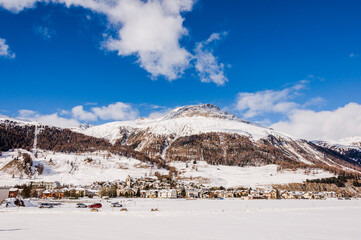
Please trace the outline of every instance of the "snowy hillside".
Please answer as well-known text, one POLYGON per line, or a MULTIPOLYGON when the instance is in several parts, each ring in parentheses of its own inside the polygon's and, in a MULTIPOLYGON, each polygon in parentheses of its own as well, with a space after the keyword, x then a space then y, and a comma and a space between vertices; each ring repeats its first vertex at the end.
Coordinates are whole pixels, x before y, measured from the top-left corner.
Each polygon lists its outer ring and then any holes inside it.
POLYGON ((315 144, 336 152, 342 155, 347 157, 351 160, 359 164, 361 164, 361 137, 351 137, 343 139, 336 141, 313 141, 315 144))
POLYGON ((0 174, 0 185, 12 185, 25 183, 31 180, 36 181, 58 181, 64 184, 90 184, 96 181, 108 181, 123 180, 129 175, 135 177, 154 176, 155 171, 165 175, 168 171, 163 169, 159 169, 135 159, 118 156, 103 152, 76 154, 55 153, 48 151, 37 150, 37 159, 33 153, 25 150, 16 150, 13 152, 4 152, 0 159, 0 168, 2 171, 0 174), (44 171, 41 175, 35 174, 30 178, 21 172, 11 166, 11 162, 20 154, 26 153, 30 154, 33 159, 34 166, 41 164, 45 166, 44 171))
POLYGON ((5 118, 0 119, 0 149, 3 153, 0 157, 0 184, 11 185, 28 181, 35 178, 44 181, 59 181, 63 183, 88 184, 97 181, 112 181, 125 178, 128 174, 134 177, 154 175, 155 171, 165 174, 177 171, 179 179, 186 181, 194 180, 201 184, 216 186, 251 186, 299 182, 309 179, 329 177, 346 172, 361 172, 361 152, 355 143, 359 138, 343 140, 353 146, 336 145, 325 142, 311 142, 290 137, 285 134, 245 121, 234 115, 223 111, 213 105, 203 104, 177 108, 163 117, 156 119, 138 119, 133 121, 113 122, 97 126, 83 125, 79 128, 65 129, 41 125, 36 122, 5 118), (25 159, 24 153, 30 154, 32 161, 25 159), (186 168, 195 161, 199 164, 186 168), (38 174, 43 165, 44 171, 38 174))
POLYGON ((216 106, 208 104, 204 104, 200 105, 194 105, 177 108, 163 117, 156 119, 139 119, 132 121, 113 122, 98 126, 91 127, 84 130, 79 128, 78 132, 88 135, 101 138, 105 138, 114 143, 117 139, 121 138, 124 131, 146 131, 151 134, 158 135, 173 135, 178 137, 194 135, 202 133, 215 132, 235 133, 249 137, 255 141, 261 138, 265 138, 269 135, 275 135, 285 137, 289 137, 286 135, 275 131, 243 120, 234 115, 222 111, 216 106))
MULTIPOLYGON (((16 150, 13 152, 4 152, 0 159, 0 168, 2 171, 0 174, 0 185, 13 185, 25 183, 29 181, 58 181, 62 184, 87 185, 97 181, 109 181, 124 180, 129 175, 135 178, 147 176, 153 178, 156 171, 163 175, 169 173, 164 169, 160 169, 132 158, 127 158, 114 155, 104 152, 76 154, 71 154, 55 153, 48 151, 37 150, 37 159, 33 153, 25 150, 16 150), (12 167, 11 162, 20 155, 18 154, 29 153, 34 160, 34 165, 42 164, 45 166, 44 171, 41 175, 35 174, 30 178, 16 169, 12 167)), ((191 163, 173 162, 171 165, 177 168, 180 173, 179 178, 186 182, 192 182, 209 186, 237 187, 241 186, 246 187, 254 187, 275 184, 282 184, 291 182, 296 183, 300 183, 308 179, 314 179, 334 176, 333 174, 320 170, 316 170, 309 172, 302 170, 297 171, 281 170, 275 165, 271 165, 259 167, 248 167, 216 166, 210 165, 205 162, 198 162, 196 165, 191 163)))

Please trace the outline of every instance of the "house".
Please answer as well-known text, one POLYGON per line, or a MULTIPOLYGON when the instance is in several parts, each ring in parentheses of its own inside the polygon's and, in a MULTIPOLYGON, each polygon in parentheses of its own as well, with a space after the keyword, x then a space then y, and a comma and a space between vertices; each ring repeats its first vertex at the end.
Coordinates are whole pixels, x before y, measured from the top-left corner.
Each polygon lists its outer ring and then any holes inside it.
POLYGON ((234 197, 234 193, 231 191, 221 190, 217 190, 215 191, 214 192, 214 196, 220 198, 232 198, 234 197))
POLYGON ((34 187, 31 191, 31 196, 36 196, 34 197, 41 198, 43 195, 44 190, 45 192, 45 188, 35 188, 34 190, 34 187))
POLYGON ((254 200, 259 199, 269 199, 264 195, 249 195, 248 199, 254 200))
POLYGON ((234 193, 231 191, 228 191, 224 192, 223 196, 224 194, 224 198, 233 198, 234 197, 234 193))
POLYGON ((52 182, 46 182, 42 181, 36 182, 37 181, 32 181, 28 183, 30 184, 28 185, 30 185, 36 188, 45 188, 47 190, 54 189, 62 187, 61 186, 60 182, 56 181, 52 182))
POLYGON ((89 196, 93 197, 99 195, 99 190, 95 189, 88 189, 87 192, 87 196, 89 196))
POLYGON ((269 199, 277 199, 277 191, 274 189, 266 191, 265 190, 264 196, 265 196, 269 199))
POLYGON ((60 199, 64 198, 64 192, 66 192, 62 189, 57 189, 53 190, 46 190, 42 192, 42 198, 51 198, 60 199))
POLYGON ((157 198, 158 194, 157 195, 157 191, 153 190, 149 190, 145 192, 147 193, 146 194, 145 197, 148 198, 157 198))
POLYGON ((144 190, 140 190, 140 197, 142 198, 146 198, 146 192, 148 192, 144 190))
POLYGON ((281 196, 284 199, 304 199, 304 195, 303 197, 304 193, 302 192, 290 192, 286 191, 282 193, 281 196))
POLYGON ((314 199, 321 200, 319 199, 324 199, 324 197, 322 193, 314 193, 314 199))
POLYGON ((50 191, 50 190, 47 190, 43 191, 42 199, 43 198, 53 198, 54 195, 53 192, 50 191))
POLYGON ((81 187, 77 187, 74 189, 77 196, 87 196, 88 191, 87 190, 87 189, 81 187))
POLYGON ((200 196, 200 194, 198 190, 191 189, 187 189, 189 190, 186 190, 186 198, 199 198, 200 196))
POLYGON ((293 197, 291 193, 287 191, 285 191, 281 193, 281 197, 284 199, 293 199, 293 197))
POLYGON ((306 199, 315 199, 314 193, 312 192, 307 192, 303 194, 303 197, 306 199))
POLYGON ((61 199, 64 198, 64 192, 66 192, 62 189, 55 189, 57 190, 53 190, 53 197, 57 199, 61 199))
POLYGON ((10 188, 9 191, 9 197, 12 198, 16 198, 19 194, 19 189, 17 188, 10 188))
POLYGON ((337 198, 337 193, 333 191, 329 191, 331 192, 323 192, 323 196, 326 198, 337 198))
POLYGON ((171 189, 167 190, 162 190, 158 192, 158 197, 161 198, 173 198, 171 199, 177 198, 177 191, 174 189, 171 189))
POLYGON ((210 191, 208 190, 201 190, 200 193, 200 198, 210 198, 210 191))
POLYGON ((234 193, 235 197, 247 197, 249 193, 249 190, 243 189, 245 190, 238 190, 234 193))

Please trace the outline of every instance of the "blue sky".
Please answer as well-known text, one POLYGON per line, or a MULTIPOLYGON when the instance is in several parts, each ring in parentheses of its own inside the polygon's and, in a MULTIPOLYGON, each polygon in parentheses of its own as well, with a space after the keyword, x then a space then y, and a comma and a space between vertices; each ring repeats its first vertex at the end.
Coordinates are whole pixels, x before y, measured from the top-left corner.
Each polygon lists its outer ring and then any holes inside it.
MULTIPOLYGON (((167 0, 143 1, 116 0, 112 4, 119 4, 119 11, 111 11, 107 0, 101 1, 104 5, 84 4, 77 0, 54 0, 49 4, 39 1, 0 0, 0 114, 4 115, 37 118, 55 114, 57 118, 75 120, 70 124, 86 122, 97 124, 109 121, 130 119, 151 114, 158 116, 172 108, 183 105, 202 103, 213 103, 244 118, 262 123, 301 137, 334 139, 361 134, 361 129, 355 129, 329 136, 327 132, 339 122, 346 122, 338 112, 342 110, 355 115, 354 119, 358 119, 361 100, 361 1, 257 1, 173 0, 171 6, 167 0), (318 119, 336 118, 330 127, 311 135, 318 126, 308 129, 310 123, 299 123, 309 111, 318 119), (145 19, 133 32, 135 19, 145 19), (135 2, 134 13, 127 7, 135 2), (71 109, 82 106, 77 113, 71 109), (74 5, 63 5, 64 1, 74 5), (120 111, 119 115, 110 111, 120 111), (324 117, 325 113, 333 117, 324 117)), ((361 125, 359 121, 348 125, 361 125)))

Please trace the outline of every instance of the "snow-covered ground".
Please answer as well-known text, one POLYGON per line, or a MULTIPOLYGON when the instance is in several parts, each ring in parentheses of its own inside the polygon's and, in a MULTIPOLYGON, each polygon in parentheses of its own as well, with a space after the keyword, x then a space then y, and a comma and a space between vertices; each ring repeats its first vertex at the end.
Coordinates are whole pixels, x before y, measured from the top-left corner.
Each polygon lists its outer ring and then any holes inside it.
POLYGON ((41 240, 56 239, 68 240, 83 239, 93 240, 122 239, 208 239, 268 239, 315 239, 319 240, 346 239, 351 240, 360 238, 361 210, 361 200, 249 200, 236 200, 232 199, 220 200, 163 200, 135 199, 126 203, 127 212, 120 212, 118 208, 111 209, 109 202, 102 202, 104 207, 97 212, 91 212, 87 209, 75 209, 75 203, 66 203, 52 209, 24 208, 0 208, 0 238, 13 240, 24 239, 37 239, 41 240), (151 208, 159 208, 159 212, 151 212, 151 208))
POLYGON ((236 166, 210 165, 203 161, 198 161, 197 164, 178 162, 173 162, 169 165, 175 166, 181 173, 181 177, 187 178, 187 181, 195 181, 210 186, 237 187, 241 186, 246 187, 255 187, 276 184, 301 183, 307 179, 313 179, 333 177, 334 175, 319 169, 313 170, 308 174, 303 170, 299 169, 295 171, 287 170, 280 170, 277 165, 269 165, 257 167, 238 167, 236 166))
MULTIPOLYGON (((11 170, 1 171, 0 174, 0 186, 5 185, 11 186, 13 185, 25 183, 29 181, 58 181, 62 184, 86 185, 98 181, 105 181, 124 180, 129 175, 135 178, 152 175, 157 171, 163 174, 167 174, 169 172, 164 169, 159 169, 132 158, 121 157, 116 155, 112 155, 106 152, 85 153, 80 155, 74 154, 54 153, 50 151, 46 151, 38 150, 38 158, 35 158, 34 154, 24 150, 19 150, 23 153, 25 152, 31 155, 35 166, 41 162, 44 166, 44 171, 42 175, 37 175, 30 179, 26 178, 20 179, 20 174, 15 174, 14 178, 12 178, 11 170), (92 159, 92 161, 87 161, 88 157, 92 159)), ((18 156, 18 149, 13 152, 3 152, 3 156, 0 157, 0 170, 14 158, 18 156)))
MULTIPOLYGON (((44 164, 44 171, 42 175, 36 175, 31 179, 26 178, 20 179, 20 173, 15 173, 12 179, 12 169, 4 170, 0 172, 0 186, 4 185, 11 186, 28 182, 29 181, 58 181, 62 184, 87 185, 97 181, 107 181, 124 180, 129 175, 134 178, 149 176, 154 176, 155 172, 163 174, 168 174, 167 170, 154 167, 135 159, 122 157, 104 152, 85 153, 80 155, 74 154, 54 153, 50 151, 46 151, 38 150, 38 158, 35 158, 34 154, 25 150, 19 150, 23 153, 27 153, 31 155, 34 160, 34 167, 40 163, 44 164), (93 160, 88 162, 87 158, 91 158, 93 160)), ((254 187, 275 184, 298 183, 309 179, 326 178, 334 175, 321 170, 315 170, 307 174, 301 169, 296 171, 286 170, 279 170, 277 165, 270 165, 258 167, 216 166, 210 165, 203 161, 198 161, 195 165, 191 162, 186 163, 182 162, 172 162, 171 165, 176 167, 180 172, 180 177, 185 181, 192 181, 209 186, 237 187, 241 186, 246 187, 254 187)), ((18 156, 18 150, 12 152, 4 152, 0 159, 0 169, 7 165, 14 158, 18 156)))

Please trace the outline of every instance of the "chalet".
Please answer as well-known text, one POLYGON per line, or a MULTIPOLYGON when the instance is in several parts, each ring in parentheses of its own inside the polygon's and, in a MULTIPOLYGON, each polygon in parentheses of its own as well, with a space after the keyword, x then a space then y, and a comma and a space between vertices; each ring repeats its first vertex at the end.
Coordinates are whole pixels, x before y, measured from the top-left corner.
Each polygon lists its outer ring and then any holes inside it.
POLYGON ((48 190, 47 190, 43 191, 42 199, 43 198, 53 198, 54 195, 52 191, 48 190))
POLYGON ((277 191, 274 189, 270 190, 264 192, 264 196, 265 196, 269 199, 277 199, 277 191))
POLYGON ((9 191, 9 197, 12 198, 16 198, 19 194, 20 192, 18 188, 10 188, 9 191))
POLYGON ((60 199, 64 198, 64 190, 60 189, 54 189, 56 190, 51 190, 52 194, 53 194, 53 198, 60 199))

